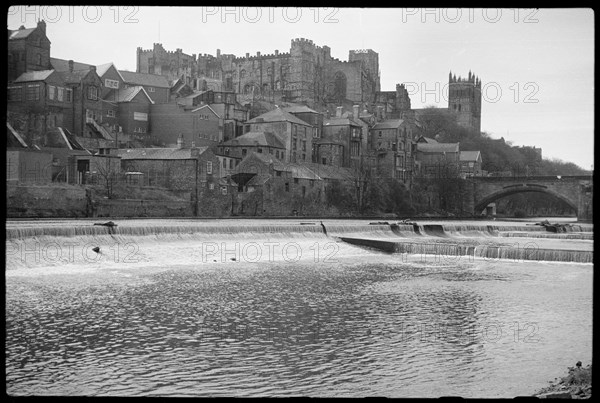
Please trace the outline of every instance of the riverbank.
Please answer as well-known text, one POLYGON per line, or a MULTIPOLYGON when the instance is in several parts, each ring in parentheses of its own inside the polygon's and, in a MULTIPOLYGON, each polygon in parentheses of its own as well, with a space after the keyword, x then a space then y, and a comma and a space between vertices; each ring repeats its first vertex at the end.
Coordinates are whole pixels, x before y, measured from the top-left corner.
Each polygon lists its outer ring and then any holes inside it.
POLYGON ((555 381, 550 381, 550 385, 538 391, 534 396, 541 398, 558 398, 587 399, 591 398, 592 390, 592 365, 590 364, 585 368, 581 366, 581 362, 578 362, 575 367, 568 367, 568 375, 560 378, 555 378, 555 381))

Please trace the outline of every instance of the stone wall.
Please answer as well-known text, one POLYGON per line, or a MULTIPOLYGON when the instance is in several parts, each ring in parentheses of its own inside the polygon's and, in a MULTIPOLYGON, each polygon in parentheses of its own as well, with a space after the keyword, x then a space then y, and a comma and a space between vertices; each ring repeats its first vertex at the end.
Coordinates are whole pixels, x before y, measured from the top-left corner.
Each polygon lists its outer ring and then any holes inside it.
POLYGON ((96 217, 189 217, 194 216, 193 203, 185 201, 147 200, 135 200, 129 199, 125 200, 109 199, 98 199, 94 201, 93 216, 96 217))
POLYGON ((86 217, 88 213, 88 201, 86 197, 86 191, 83 187, 63 184, 59 185, 35 185, 7 184, 6 189, 7 217, 86 217))

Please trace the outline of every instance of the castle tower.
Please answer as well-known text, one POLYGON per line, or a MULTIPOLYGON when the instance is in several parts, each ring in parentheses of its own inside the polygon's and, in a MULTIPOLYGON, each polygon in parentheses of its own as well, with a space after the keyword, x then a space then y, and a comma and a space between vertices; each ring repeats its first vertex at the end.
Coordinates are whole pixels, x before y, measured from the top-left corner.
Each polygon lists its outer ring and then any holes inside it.
POLYGON ((472 129, 479 133, 481 129, 481 101, 482 97, 481 90, 481 80, 469 71, 467 78, 457 77, 450 72, 449 75, 449 100, 448 107, 449 111, 457 115, 457 121, 461 126, 472 129))
POLYGON ((364 49, 360 50, 349 50, 349 62, 358 61, 362 61, 368 73, 370 80, 372 80, 372 86, 374 91, 376 92, 380 91, 380 77, 379 72, 378 53, 370 49, 364 49))
POLYGON ((313 101, 315 92, 314 85, 316 54, 316 48, 312 40, 302 38, 292 39, 290 53, 291 57, 290 62, 290 68, 289 85, 287 89, 290 96, 290 101, 294 102, 313 101))

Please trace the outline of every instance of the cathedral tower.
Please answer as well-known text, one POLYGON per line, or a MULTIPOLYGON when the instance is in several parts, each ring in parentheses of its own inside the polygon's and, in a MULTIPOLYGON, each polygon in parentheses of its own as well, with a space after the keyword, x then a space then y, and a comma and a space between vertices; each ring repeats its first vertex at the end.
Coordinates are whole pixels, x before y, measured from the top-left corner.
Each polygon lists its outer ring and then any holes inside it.
POLYGON ((482 97, 481 90, 481 80, 469 71, 467 78, 457 77, 450 72, 449 77, 449 98, 448 108, 450 112, 457 114, 457 121, 461 126, 475 130, 479 133, 481 129, 481 101, 482 97))

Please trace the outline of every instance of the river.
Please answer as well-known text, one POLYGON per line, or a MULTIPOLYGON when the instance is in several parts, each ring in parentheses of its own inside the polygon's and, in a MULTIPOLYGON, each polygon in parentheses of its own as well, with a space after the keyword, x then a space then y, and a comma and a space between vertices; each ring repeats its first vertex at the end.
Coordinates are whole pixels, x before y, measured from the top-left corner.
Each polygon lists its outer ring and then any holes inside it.
POLYGON ((208 396, 421 397, 458 396, 469 398, 508 398, 532 394, 579 360, 587 364, 592 358, 592 295, 593 264, 587 260, 593 252, 592 225, 575 226, 570 233, 551 234, 523 222, 419 222, 423 231, 427 225, 442 225, 442 234, 414 234, 406 225, 393 232, 388 224, 372 225, 367 221, 324 220, 325 231, 316 220, 121 220, 113 231, 87 220, 7 221, 6 262, 6 388, 8 395, 127 396, 208 396), (391 253, 342 241, 345 236, 397 244, 476 245, 473 253, 391 253), (491 248, 527 251, 504 258, 485 252, 491 248), (531 254, 532 248, 544 253, 531 254))

